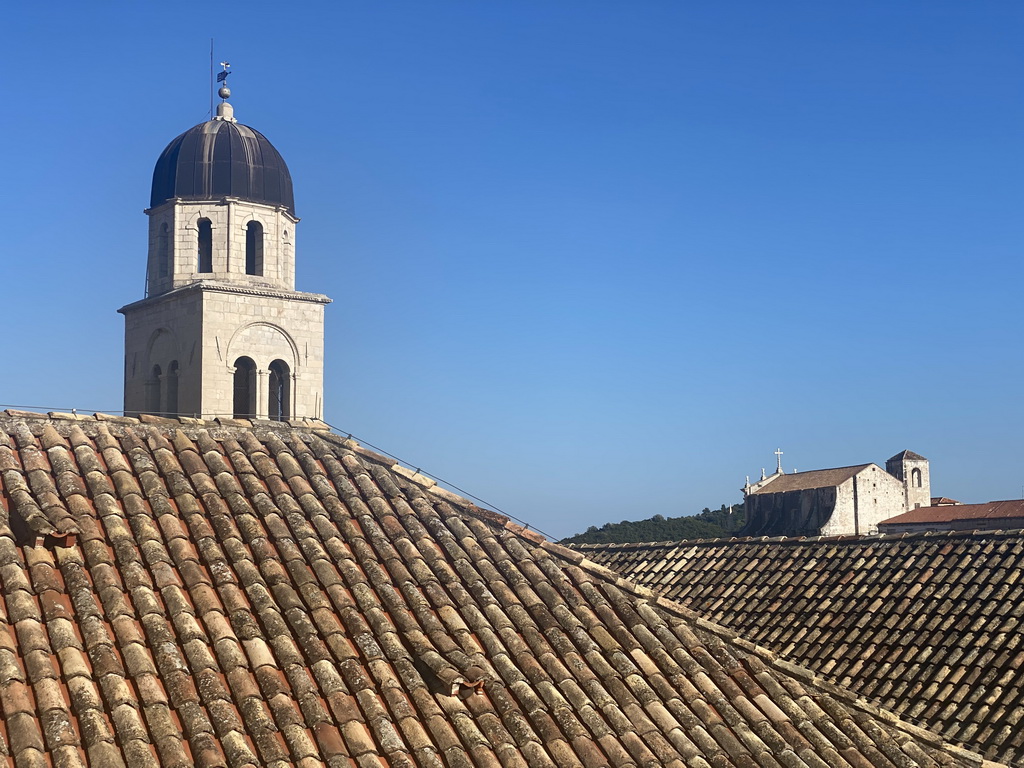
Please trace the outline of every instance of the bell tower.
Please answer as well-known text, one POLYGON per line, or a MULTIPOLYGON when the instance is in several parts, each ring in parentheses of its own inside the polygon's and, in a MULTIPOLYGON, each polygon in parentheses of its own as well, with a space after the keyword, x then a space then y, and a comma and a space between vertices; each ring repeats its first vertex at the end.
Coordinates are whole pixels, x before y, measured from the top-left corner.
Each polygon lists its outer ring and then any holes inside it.
MULTIPOLYGON (((263 418, 268 419, 323 418, 324 306, 332 301, 327 296, 295 291, 296 217, 290 173, 281 155, 261 133, 236 121, 225 82, 214 119, 195 126, 173 140, 159 157, 154 172, 149 209, 149 245, 145 297, 118 310, 126 317, 124 412, 205 417, 263 418)), ((226 81, 227 68, 218 79, 226 81)))
POLYGON ((904 450, 886 461, 886 471, 903 482, 905 494, 906 511, 921 507, 927 507, 931 505, 931 496, 929 462, 926 458, 912 451, 904 450))

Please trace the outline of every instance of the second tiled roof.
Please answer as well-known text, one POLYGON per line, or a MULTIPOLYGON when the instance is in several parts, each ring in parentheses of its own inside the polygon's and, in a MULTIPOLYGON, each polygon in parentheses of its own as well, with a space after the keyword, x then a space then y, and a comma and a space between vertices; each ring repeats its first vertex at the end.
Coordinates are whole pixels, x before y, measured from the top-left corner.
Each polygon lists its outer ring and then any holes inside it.
POLYGON ((578 545, 584 555, 691 607, 695 611, 865 697, 950 739, 983 751, 993 759, 1024 762, 1024 531, 794 539, 742 539, 656 544, 578 545))

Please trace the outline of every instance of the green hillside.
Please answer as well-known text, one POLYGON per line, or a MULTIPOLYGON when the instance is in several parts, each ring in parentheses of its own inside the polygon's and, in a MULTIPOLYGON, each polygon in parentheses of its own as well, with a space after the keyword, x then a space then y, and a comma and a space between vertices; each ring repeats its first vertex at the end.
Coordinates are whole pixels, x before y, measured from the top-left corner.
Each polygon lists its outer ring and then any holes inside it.
POLYGON ((705 509, 696 515, 667 518, 659 514, 642 521, 622 521, 618 523, 607 523, 600 527, 592 526, 582 533, 563 539, 561 544, 580 544, 625 543, 730 537, 744 525, 745 517, 743 505, 723 505, 717 510, 705 509))

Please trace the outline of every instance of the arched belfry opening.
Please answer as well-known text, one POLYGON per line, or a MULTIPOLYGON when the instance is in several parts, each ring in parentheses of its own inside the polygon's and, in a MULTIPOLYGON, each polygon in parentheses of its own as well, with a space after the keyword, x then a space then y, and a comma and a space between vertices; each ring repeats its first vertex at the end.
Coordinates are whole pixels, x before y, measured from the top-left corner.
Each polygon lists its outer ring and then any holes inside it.
POLYGON ((268 419, 283 421, 291 418, 290 407, 291 376, 288 365, 283 360, 277 359, 270 363, 268 381, 269 385, 268 398, 268 419))
POLYGON ((264 274, 264 250, 263 227, 258 221, 253 220, 247 223, 246 231, 245 274, 261 276, 264 274))
MULTIPOLYGON (((235 119, 233 107, 225 100, 218 105, 215 116, 175 137, 156 160, 150 198, 146 293, 145 297, 120 309, 125 316, 125 413, 181 414, 206 418, 238 416, 269 419, 323 418, 323 318, 328 296, 295 290, 295 247, 298 223, 290 173, 281 155, 263 134, 235 119), (153 340, 166 330, 168 342, 154 351, 153 340)), ((225 87, 220 92, 223 100, 230 94, 225 87)))
POLYGON ((257 416, 257 371, 255 362, 249 357, 244 356, 237 359, 234 364, 233 395, 233 418, 251 418, 257 416))
POLYGON ((197 223, 197 264, 196 271, 200 273, 209 273, 213 271, 213 235, 212 222, 206 218, 201 218, 197 223))

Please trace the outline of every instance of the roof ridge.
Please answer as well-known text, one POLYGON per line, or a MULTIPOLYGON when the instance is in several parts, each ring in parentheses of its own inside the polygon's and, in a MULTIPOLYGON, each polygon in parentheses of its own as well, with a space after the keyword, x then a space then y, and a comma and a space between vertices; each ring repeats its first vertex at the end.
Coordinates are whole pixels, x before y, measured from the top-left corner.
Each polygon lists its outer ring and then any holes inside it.
POLYGON ((58 411, 39 411, 8 408, 0 411, 0 424, 23 420, 62 422, 70 421, 94 423, 101 422, 129 425, 152 425, 173 428, 182 426, 212 428, 236 427, 241 428, 257 428, 302 429, 319 431, 329 431, 331 427, 320 419, 293 419, 281 421, 266 419, 235 418, 220 416, 208 419, 181 415, 177 416, 160 416, 148 414, 142 414, 137 417, 105 413, 106 412, 80 413, 74 409, 70 412, 58 411))
POLYGON ((782 473, 789 476, 801 474, 809 474, 817 472, 826 472, 844 469, 851 469, 861 467, 866 467, 874 464, 879 467, 876 462, 866 462, 857 464, 806 470, 798 472, 782 473))
POLYGON ((623 550, 672 546, 700 546, 743 545, 773 543, 788 545, 811 544, 831 544, 856 545, 861 543, 897 540, 910 540, 922 538, 956 538, 998 534, 1004 536, 1015 536, 1024 535, 1024 529, 994 529, 988 530, 969 529, 965 530, 922 531, 891 533, 859 534, 845 534, 829 536, 796 536, 722 537, 714 539, 690 539, 648 542, 573 543, 565 546, 580 551, 614 548, 623 550))
POLYGON ((42 412, 7 408, 0 412, 0 426, 26 420, 48 424, 83 423, 117 425, 122 427, 147 426, 162 428, 172 433, 176 430, 215 430, 234 429, 285 432, 293 430, 314 434, 322 439, 333 439, 337 444, 376 462, 416 484, 424 490, 486 521, 502 526, 534 543, 548 540, 547 536, 531 528, 530 523, 516 523, 507 515, 481 506, 475 501, 439 485, 439 480, 426 474, 419 468, 413 469, 402 464, 399 459, 363 445, 348 432, 344 437, 326 422, 319 419, 296 419, 281 421, 262 419, 216 417, 211 419, 183 416, 161 416, 142 414, 136 417, 114 415, 101 412, 89 414, 55 411, 42 412))

